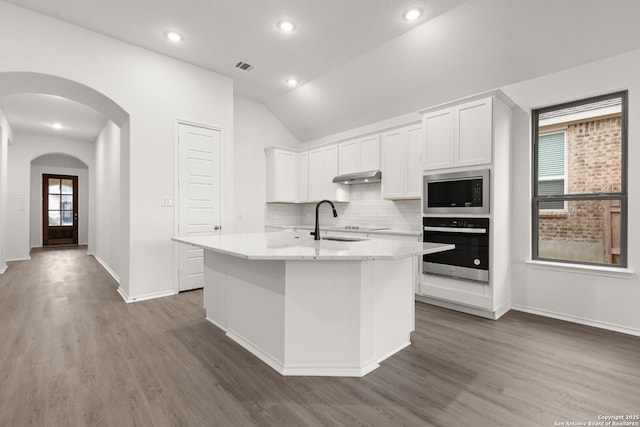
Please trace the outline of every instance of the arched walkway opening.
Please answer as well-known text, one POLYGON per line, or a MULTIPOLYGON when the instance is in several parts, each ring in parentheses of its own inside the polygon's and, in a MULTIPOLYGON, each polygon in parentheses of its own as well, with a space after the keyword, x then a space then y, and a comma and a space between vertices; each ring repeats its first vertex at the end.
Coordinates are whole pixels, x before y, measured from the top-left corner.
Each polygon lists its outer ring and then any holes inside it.
MULTIPOLYGON (((78 148, 78 144, 67 141, 57 141, 56 150, 47 149, 46 144, 37 141, 18 148, 18 144, 3 148, 4 155, 0 157, 0 176, 7 178, 0 188, 0 238, 1 253, 6 254, 6 260, 28 258, 30 247, 41 245, 42 237, 37 228, 38 219, 42 222, 42 206, 35 194, 41 186, 41 174, 43 168, 75 169, 86 173, 86 206, 86 230, 82 232, 80 240, 86 239, 90 254, 94 255, 120 283, 121 287, 128 288, 129 257, 129 133, 129 114, 113 100, 101 93, 81 83, 48 74, 25 72, 1 72, 0 77, 0 96, 32 93, 54 95, 81 103, 103 114, 108 120, 98 138, 90 149, 78 148), (17 203, 19 209, 8 209, 17 203)), ((2 144, 8 144, 5 137, 2 144)))

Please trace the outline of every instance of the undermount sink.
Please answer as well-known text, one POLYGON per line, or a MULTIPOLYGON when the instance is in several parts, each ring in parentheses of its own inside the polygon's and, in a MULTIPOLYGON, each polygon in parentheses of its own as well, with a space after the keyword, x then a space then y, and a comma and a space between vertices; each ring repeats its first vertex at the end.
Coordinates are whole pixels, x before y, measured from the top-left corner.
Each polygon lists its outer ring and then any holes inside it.
POLYGON ((343 236, 327 236, 320 239, 324 240, 328 240, 346 242, 356 242, 370 240, 366 238, 349 237, 343 236))

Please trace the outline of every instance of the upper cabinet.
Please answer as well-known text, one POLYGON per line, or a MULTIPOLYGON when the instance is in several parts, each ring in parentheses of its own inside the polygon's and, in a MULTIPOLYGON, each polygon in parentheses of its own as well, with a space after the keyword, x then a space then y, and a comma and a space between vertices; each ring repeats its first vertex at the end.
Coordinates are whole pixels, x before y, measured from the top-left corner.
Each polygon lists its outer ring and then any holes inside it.
POLYGON ((426 139, 424 169, 430 170, 454 167, 490 164, 492 160, 492 117, 493 97, 488 97, 440 110, 428 112, 423 115, 423 125, 426 139))
POLYGON ((344 185, 335 184, 331 181, 338 175, 338 145, 333 145, 299 153, 295 151, 274 147, 266 148, 266 155, 267 160, 266 169, 266 203, 309 203, 327 199, 333 201, 348 201, 348 192, 344 185))
POLYGON ((348 201, 348 191, 342 185, 333 183, 333 178, 338 175, 338 146, 334 145, 311 150, 308 153, 308 190, 309 202, 317 202, 325 199, 333 201, 348 201))
POLYGON ((367 171, 376 170, 380 169, 380 138, 378 134, 377 134, 338 144, 339 154, 339 164, 338 171, 340 175, 345 174, 367 171))
POLYGON ((423 137, 422 126, 418 124, 386 132, 381 135, 382 147, 382 198, 395 200, 402 199, 419 199, 421 195, 421 187, 422 169, 421 164, 423 137))
POLYGON ((303 152, 298 154, 298 201, 303 203, 310 201, 309 196, 309 152, 303 152))
POLYGON ((298 176, 298 153, 278 148, 270 148, 266 150, 267 162, 266 169, 267 173, 266 180, 266 202, 277 202, 290 203, 299 201, 298 176))

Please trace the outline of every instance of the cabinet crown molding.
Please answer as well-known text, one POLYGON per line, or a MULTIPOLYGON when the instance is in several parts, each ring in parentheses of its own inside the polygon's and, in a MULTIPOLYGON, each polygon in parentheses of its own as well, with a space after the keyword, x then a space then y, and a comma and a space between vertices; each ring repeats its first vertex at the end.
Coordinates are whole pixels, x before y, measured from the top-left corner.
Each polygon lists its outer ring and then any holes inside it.
POLYGON ((470 102, 478 100, 485 98, 494 97, 500 100, 510 108, 514 108, 516 105, 513 101, 504 94, 501 90, 497 89, 492 91, 480 93, 466 97, 461 98, 444 103, 422 109, 417 112, 423 115, 431 112, 453 107, 462 103, 470 102))

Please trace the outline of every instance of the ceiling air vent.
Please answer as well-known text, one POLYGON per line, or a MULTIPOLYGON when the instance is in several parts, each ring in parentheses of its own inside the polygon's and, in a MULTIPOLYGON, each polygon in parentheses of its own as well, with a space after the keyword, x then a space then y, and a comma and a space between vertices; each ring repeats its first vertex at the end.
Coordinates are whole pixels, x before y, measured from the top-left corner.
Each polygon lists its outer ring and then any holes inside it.
POLYGON ((249 72, 254 70, 255 68, 254 66, 245 62, 241 61, 240 61, 235 64, 235 68, 237 68, 241 70, 249 72))

